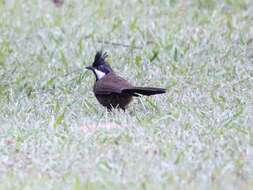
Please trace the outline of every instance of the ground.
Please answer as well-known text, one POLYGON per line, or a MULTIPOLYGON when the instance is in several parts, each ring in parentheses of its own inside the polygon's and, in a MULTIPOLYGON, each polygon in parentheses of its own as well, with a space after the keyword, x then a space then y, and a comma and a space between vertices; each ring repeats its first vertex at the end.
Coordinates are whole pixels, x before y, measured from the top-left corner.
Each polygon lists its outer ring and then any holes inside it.
POLYGON ((253 13, 253 2, 249 0, 132 0, 127 1, 113 0, 81 0, 65 1, 56 5, 52 1, 20 0, 0 0, 0 155, 0 189, 69 189, 73 190, 86 189, 210 189, 253 189, 253 13), (108 53, 108 61, 117 73, 137 85, 167 88, 166 94, 149 97, 136 98, 126 112, 115 110, 110 114, 97 102, 92 91, 94 80, 93 74, 85 70, 85 66, 90 65, 96 52, 102 49, 108 53))

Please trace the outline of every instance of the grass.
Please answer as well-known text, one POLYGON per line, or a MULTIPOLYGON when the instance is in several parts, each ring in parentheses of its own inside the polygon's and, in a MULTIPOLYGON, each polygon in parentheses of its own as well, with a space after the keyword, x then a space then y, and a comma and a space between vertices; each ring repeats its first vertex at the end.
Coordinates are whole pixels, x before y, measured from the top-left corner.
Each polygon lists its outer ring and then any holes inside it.
POLYGON ((249 0, 216 0, 124 1, 111 0, 103 1, 65 1, 62 6, 56 7, 49 1, 24 0, 16 1, 0 0, 0 123, 0 189, 74 189, 213 189, 253 189, 253 27, 253 3, 249 0), (92 63, 96 51, 101 49, 107 51, 109 55, 108 60, 116 72, 138 85, 166 87, 169 91, 164 95, 135 99, 126 112, 115 110, 111 113, 106 113, 104 108, 99 105, 92 92, 94 76, 83 68, 92 63))

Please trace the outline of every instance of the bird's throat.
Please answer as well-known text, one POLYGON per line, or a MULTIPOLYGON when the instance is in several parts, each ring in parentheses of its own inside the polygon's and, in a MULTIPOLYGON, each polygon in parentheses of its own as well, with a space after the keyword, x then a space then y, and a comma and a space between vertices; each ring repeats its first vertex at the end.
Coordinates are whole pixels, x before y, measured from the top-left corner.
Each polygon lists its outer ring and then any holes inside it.
POLYGON ((99 80, 106 75, 105 73, 96 69, 94 69, 95 74, 97 79, 99 80))

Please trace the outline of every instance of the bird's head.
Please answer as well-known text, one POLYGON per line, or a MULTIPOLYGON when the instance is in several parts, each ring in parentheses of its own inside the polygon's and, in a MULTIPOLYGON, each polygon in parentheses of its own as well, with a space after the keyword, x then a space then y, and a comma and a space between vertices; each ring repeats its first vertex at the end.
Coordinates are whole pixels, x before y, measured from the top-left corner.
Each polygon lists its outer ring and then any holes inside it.
POLYGON ((99 80, 107 74, 114 71, 112 69, 110 66, 107 62, 106 59, 108 56, 106 52, 104 53, 101 51, 100 51, 96 53, 94 61, 92 65, 93 66, 89 66, 85 68, 89 70, 90 70, 95 74, 96 80, 99 80))

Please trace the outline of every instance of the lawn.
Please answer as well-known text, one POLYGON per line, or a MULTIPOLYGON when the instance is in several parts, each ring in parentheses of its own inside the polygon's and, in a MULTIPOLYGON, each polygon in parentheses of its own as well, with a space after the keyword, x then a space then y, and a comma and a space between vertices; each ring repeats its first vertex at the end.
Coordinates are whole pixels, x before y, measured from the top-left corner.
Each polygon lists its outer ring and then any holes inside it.
POLYGON ((253 189, 253 0, 115 0, 65 0, 63 4, 56 6, 49 0, 0 0, 0 167, 0 189, 7 190, 32 189, 54 190, 109 189, 185 189, 190 190, 253 189), (96 52, 101 49, 109 53, 108 61, 117 73, 137 85, 163 87, 167 89, 166 94, 149 97, 135 98, 126 111, 113 110, 110 114, 98 103, 92 92, 95 76, 84 68, 92 63, 96 52))

